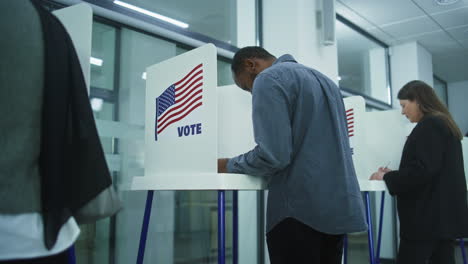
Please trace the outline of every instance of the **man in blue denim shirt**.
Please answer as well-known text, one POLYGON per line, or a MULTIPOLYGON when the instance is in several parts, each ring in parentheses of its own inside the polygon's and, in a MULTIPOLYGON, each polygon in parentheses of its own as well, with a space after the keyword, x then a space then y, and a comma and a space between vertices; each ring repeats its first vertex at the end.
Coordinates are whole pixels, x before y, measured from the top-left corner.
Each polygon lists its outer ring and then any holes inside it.
POLYGON ((239 87, 253 94, 253 122, 256 147, 252 150, 235 158, 218 160, 218 171, 223 172, 248 174, 256 176, 267 177, 269 190, 267 212, 267 240, 271 263, 341 263, 343 234, 367 230, 363 204, 352 160, 347 130, 344 105, 339 88, 328 78, 319 72, 296 62, 291 55, 283 55, 277 59, 261 47, 247 47, 238 51, 234 57, 232 65, 233 78, 239 87))

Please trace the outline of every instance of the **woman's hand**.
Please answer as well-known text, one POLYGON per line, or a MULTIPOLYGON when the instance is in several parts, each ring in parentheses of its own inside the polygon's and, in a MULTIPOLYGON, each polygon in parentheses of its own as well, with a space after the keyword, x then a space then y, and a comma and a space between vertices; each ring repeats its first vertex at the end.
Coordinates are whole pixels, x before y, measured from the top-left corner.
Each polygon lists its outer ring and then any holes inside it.
POLYGON ((392 171, 392 170, 386 167, 380 167, 379 170, 380 171, 384 172, 384 174, 389 172, 392 171))
POLYGON ((389 172, 392 171, 386 167, 380 167, 377 172, 375 172, 371 175, 370 180, 383 180, 384 175, 389 172))

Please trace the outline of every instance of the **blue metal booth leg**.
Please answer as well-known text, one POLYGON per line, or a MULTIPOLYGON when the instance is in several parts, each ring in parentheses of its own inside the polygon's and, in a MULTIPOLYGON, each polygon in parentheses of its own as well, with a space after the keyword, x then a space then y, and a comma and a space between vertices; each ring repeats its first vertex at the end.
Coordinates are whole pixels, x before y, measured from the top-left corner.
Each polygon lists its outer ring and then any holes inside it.
POLYGON ((349 235, 345 234, 343 240, 343 264, 347 264, 347 260, 348 246, 348 236, 349 235))
POLYGON ((143 264, 144 256, 146 245, 147 236, 149 224, 151 213, 152 203, 153 199, 154 191, 150 190, 152 191, 148 191, 143 220, 140 238, 139 248, 138 253, 137 260, 136 264, 143 264))
POLYGON ((378 238, 377 236, 378 241, 377 242, 377 246, 375 260, 375 264, 379 264, 380 262, 380 254, 382 237, 383 221, 384 212, 385 196, 385 191, 382 191, 381 200, 380 214, 379 223, 378 238))
POLYGON ((221 264, 225 264, 225 191, 220 190, 219 192, 218 190, 218 263, 221 264))
POLYGON ((238 236, 239 232, 238 223, 238 191, 236 190, 234 191, 233 192, 233 264, 238 264, 238 236))
POLYGON ((463 260, 463 264, 468 264, 467 259, 464 243, 464 239, 462 237, 459 241, 460 246, 462 254, 463 260))
POLYGON ((74 245, 72 246, 68 249, 68 264, 76 264, 76 258, 75 249, 74 245))
POLYGON ((370 205, 370 201, 369 192, 367 191, 363 193, 365 194, 366 211, 366 214, 368 226, 368 239, 369 255, 369 259, 371 264, 375 264, 374 258, 374 254, 373 235, 373 231, 371 214, 370 205))

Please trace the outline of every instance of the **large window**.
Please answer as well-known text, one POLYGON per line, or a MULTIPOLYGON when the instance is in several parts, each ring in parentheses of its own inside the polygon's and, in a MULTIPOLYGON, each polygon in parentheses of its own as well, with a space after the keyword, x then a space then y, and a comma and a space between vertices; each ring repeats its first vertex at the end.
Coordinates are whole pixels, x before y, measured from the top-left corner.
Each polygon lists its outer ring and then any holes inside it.
MULTIPOLYGON (((167 18, 177 20, 176 25, 182 22, 181 27, 186 29, 192 32, 201 33, 214 39, 228 43, 228 44, 237 45, 237 1, 219 0, 204 0, 198 1, 176 0, 155 0, 151 1, 141 0, 125 0, 116 2, 123 2, 123 6, 125 6, 145 12, 149 11, 165 17, 162 21, 167 18), (132 6, 125 5, 130 3, 132 6)), ((168 24, 172 24, 170 21, 168 24)))
POLYGON ((342 18, 338 17, 339 18, 336 22, 336 33, 338 53, 338 58, 339 86, 343 89, 358 94, 363 95, 390 105, 391 101, 387 47, 382 43, 378 42, 370 36, 363 34, 364 32, 358 31, 356 27, 349 22, 342 18))

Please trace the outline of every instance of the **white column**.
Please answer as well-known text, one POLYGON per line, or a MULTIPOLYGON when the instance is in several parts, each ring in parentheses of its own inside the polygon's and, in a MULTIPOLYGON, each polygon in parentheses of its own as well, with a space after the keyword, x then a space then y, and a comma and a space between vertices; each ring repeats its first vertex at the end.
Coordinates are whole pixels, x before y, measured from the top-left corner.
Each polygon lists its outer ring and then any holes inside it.
POLYGON ((277 57, 287 53, 293 55, 298 61, 298 62, 318 70, 336 82, 338 74, 337 51, 336 43, 327 47, 322 44, 322 30, 318 21, 320 17, 321 7, 321 1, 317 0, 293 0, 289 1, 279 0, 271 0, 263 2, 263 23, 264 47, 277 57))
POLYGON ((391 69, 392 91, 392 97, 394 104, 394 108, 400 108, 397 97, 398 91, 408 82, 414 80, 421 80, 432 86, 433 84, 433 78, 432 55, 423 47, 416 42, 411 42, 391 47, 391 69))

